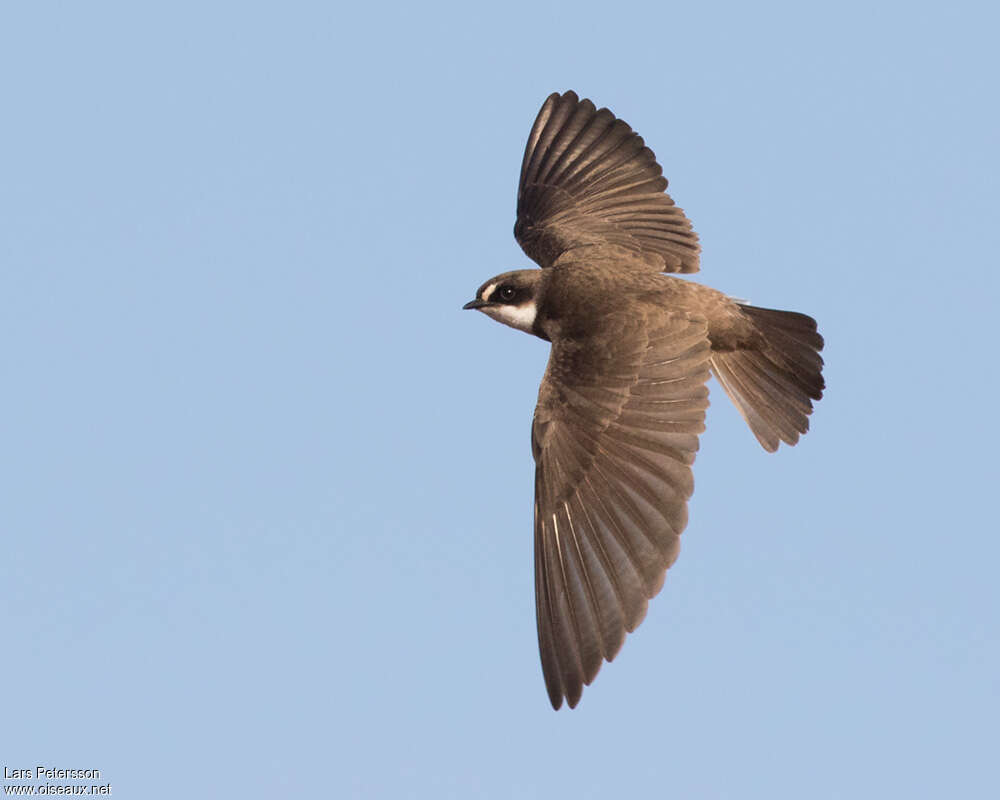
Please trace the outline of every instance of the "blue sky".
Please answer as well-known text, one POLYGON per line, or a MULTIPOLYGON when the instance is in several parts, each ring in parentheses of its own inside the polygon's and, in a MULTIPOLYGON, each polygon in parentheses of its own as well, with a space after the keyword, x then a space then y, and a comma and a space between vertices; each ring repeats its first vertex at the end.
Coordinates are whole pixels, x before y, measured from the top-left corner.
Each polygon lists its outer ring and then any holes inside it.
POLYGON ((0 758, 7 767, 99 768, 117 797, 583 798, 646 795, 686 798, 986 797, 996 791, 1000 660, 995 503, 998 202, 997 9, 985 3, 721 3, 555 4, 513 1, 481 8, 466 4, 181 3, 7 3, 1 12, 0 343, 3 713, 0 758), (764 454, 716 384, 695 472, 697 485, 681 555, 644 623, 571 712, 553 713, 545 697, 534 634, 529 424, 548 345, 458 309, 488 276, 529 265, 511 236, 519 160, 532 119, 546 94, 571 88, 613 110, 646 137, 704 242, 701 281, 758 304, 813 314, 826 338, 827 391, 800 446, 764 454))

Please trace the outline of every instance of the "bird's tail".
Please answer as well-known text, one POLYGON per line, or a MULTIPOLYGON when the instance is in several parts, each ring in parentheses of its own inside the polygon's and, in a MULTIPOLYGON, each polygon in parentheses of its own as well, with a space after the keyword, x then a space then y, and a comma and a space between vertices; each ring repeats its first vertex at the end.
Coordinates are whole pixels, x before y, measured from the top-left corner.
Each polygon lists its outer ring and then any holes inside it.
POLYGON ((712 352, 711 362, 714 373, 764 449, 774 453, 781 440, 793 446, 809 427, 808 415, 812 412, 812 400, 820 400, 825 385, 822 375, 823 360, 819 353, 824 343, 813 318, 799 313, 766 309, 741 304, 740 308, 760 335, 750 348, 712 352))

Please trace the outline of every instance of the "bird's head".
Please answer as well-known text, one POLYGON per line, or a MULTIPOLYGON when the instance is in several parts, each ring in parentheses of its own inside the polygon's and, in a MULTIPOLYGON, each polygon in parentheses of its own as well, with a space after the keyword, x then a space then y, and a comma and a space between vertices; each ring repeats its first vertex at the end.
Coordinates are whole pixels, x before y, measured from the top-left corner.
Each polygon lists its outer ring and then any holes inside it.
POLYGON ((462 309, 475 309, 508 326, 530 333, 535 333, 534 326, 536 320, 538 304, 538 294, 541 286, 542 270, 533 269, 508 272, 491 278, 478 289, 475 299, 464 305, 462 309))

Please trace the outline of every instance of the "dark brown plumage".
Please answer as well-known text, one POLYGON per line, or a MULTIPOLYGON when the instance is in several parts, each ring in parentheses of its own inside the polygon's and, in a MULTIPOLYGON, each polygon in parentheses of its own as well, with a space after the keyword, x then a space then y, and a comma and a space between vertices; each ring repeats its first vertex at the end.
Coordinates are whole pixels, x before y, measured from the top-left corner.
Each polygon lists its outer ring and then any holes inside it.
POLYGON ((699 244, 688 220, 665 192, 667 182, 654 154, 623 120, 619 120, 606 108, 597 110, 591 100, 580 101, 574 92, 550 95, 540 111, 529 136, 521 168, 515 236, 526 254, 543 267, 551 267, 561 254, 587 244, 619 245, 651 264, 657 271, 690 273, 698 271, 699 244))
POLYGON ((667 184, 652 152, 624 121, 569 92, 547 98, 530 133, 522 165, 515 236, 526 253, 544 268, 504 273, 486 282, 467 306, 553 343, 532 426, 532 447, 536 463, 535 562, 538 638, 546 687, 554 709, 566 699, 572 708, 605 661, 613 660, 628 633, 640 623, 678 553, 693 484, 692 467, 708 403, 706 381, 713 371, 763 447, 774 452, 782 440, 791 446, 807 429, 813 401, 822 397, 822 341, 810 316, 743 305, 713 289, 661 273, 698 271, 700 247, 687 218, 664 191, 667 184))

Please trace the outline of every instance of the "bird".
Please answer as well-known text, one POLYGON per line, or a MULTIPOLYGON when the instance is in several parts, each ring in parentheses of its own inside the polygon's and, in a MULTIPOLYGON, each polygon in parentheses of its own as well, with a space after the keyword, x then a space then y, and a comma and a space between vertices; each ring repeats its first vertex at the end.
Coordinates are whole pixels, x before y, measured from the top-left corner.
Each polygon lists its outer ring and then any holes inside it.
POLYGON ((514 233, 523 251, 542 268, 508 271, 487 280, 463 308, 478 310, 494 320, 551 343, 532 423, 531 444, 535 465, 534 546, 537 637, 545 686, 552 708, 575 707, 604 664, 618 655, 627 635, 639 626, 677 556, 694 486, 692 467, 705 424, 709 377, 714 374, 765 451, 796 443, 809 428, 809 416, 824 391, 822 337, 812 316, 757 307, 676 275, 699 271, 701 246, 688 218, 665 191, 668 183, 654 154, 625 121, 572 91, 549 95, 531 127, 521 166, 514 233))

